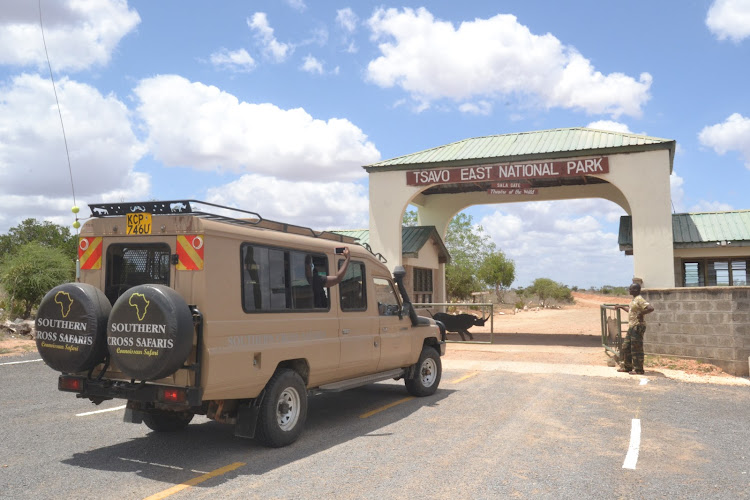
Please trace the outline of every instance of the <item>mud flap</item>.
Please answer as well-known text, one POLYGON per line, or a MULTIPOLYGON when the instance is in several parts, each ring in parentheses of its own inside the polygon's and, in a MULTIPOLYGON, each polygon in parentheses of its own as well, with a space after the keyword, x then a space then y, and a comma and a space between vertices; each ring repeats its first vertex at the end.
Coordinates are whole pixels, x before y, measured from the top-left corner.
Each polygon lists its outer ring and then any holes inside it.
POLYGON ((141 424, 143 421, 143 412, 139 410, 135 410, 130 408, 126 408, 123 418, 123 422, 128 423, 141 424))
POLYGON ((234 436, 252 439, 255 435, 256 427, 261 403, 263 399, 264 393, 262 393, 256 398, 248 402, 240 404, 237 411, 237 421, 234 430, 234 436))

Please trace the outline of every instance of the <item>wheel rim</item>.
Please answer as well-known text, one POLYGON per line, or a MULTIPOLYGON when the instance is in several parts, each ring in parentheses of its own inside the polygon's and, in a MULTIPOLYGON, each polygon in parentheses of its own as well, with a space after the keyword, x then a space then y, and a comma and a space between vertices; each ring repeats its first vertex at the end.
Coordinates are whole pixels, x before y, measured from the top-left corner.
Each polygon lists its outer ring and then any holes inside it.
POLYGON ((436 379, 437 373, 437 366, 435 361, 431 358, 426 358, 421 365, 420 374, 422 384, 424 387, 428 387, 432 386, 436 379))
POLYGON ((299 418, 300 412, 300 406, 301 402, 299 394, 294 388, 288 387, 280 394, 277 404, 277 422, 280 429, 284 431, 288 431, 294 428, 299 418))

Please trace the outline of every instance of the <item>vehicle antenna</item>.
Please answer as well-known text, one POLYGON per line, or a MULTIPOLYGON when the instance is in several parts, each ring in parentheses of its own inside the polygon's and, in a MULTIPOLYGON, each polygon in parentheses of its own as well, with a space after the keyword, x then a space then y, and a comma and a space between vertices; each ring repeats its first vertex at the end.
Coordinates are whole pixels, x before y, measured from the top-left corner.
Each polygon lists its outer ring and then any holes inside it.
MULTIPOLYGON (((38 0, 39 21, 47 63, 52 84, 59 115, 62 131, 65 147, 72 192, 73 202, 72 212, 75 219, 73 226, 76 232, 76 238, 78 235, 78 230, 81 224, 78 219, 79 207, 77 206, 75 192, 73 175, 68 146, 60 105, 57 93, 49 56, 47 48, 43 25, 42 14, 41 0, 38 0)), ((76 258, 76 279, 80 278, 80 262, 76 258)))

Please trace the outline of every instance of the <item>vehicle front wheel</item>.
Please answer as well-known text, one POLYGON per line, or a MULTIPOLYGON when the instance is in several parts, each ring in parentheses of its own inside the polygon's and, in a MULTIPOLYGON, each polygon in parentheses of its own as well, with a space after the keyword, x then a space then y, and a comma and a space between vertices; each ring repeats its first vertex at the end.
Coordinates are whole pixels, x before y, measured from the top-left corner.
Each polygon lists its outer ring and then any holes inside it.
POLYGON ((413 395, 419 397, 429 396, 435 393, 438 387, 441 378, 442 370, 441 360, 437 351, 432 346, 424 346, 416 367, 413 378, 409 378, 405 379, 405 385, 408 392, 413 395))
POLYGON ((269 447, 282 447, 290 444, 297 440, 303 429, 307 413, 307 392, 304 382, 298 373, 292 370, 286 369, 276 372, 266 386, 266 392, 260 407, 255 437, 258 442, 269 447))
POLYGON ((191 421, 194 415, 188 412, 157 411, 159 412, 151 412, 143 414, 143 421, 151 430, 158 432, 171 432, 184 429, 191 421))

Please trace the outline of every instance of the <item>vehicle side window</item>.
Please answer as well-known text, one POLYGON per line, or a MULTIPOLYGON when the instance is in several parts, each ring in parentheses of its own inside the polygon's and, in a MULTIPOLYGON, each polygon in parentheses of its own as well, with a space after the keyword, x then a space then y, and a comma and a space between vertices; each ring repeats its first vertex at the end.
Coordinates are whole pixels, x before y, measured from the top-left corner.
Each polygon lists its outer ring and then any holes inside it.
MULTIPOLYGON (((339 285, 340 301, 342 311, 362 311, 367 309, 365 279, 365 264, 361 262, 351 261, 348 267, 345 275, 342 281, 339 285)), ((339 261, 339 268, 343 262, 339 261)))
POLYGON ((327 257, 320 255, 291 251, 291 285, 293 306, 294 310, 315 309, 328 309, 329 304, 328 297, 328 290, 325 285, 328 274, 327 257))
POLYGON ((279 312, 300 311, 317 309, 328 310, 328 302, 324 286, 327 273, 327 258, 320 254, 310 254, 298 251, 244 244, 241 248, 243 308, 246 312, 279 312))
POLYGON ((400 303, 394 287, 392 283, 389 280, 381 278, 374 278, 374 287, 376 298, 378 305, 378 311, 380 316, 387 316, 398 315, 400 308, 400 303))

